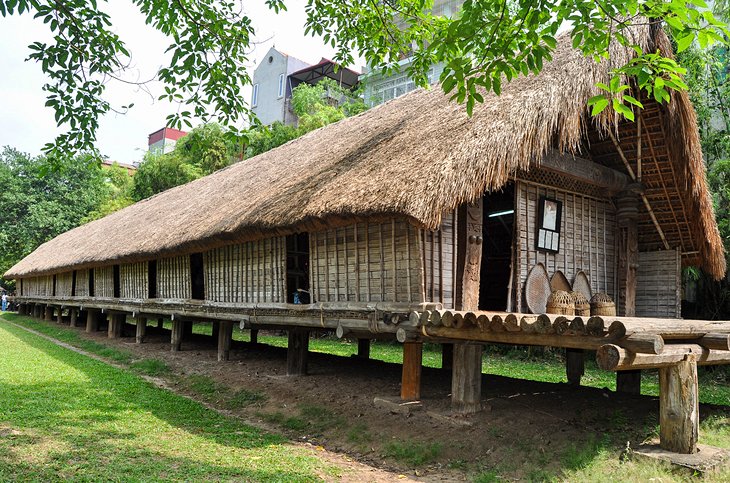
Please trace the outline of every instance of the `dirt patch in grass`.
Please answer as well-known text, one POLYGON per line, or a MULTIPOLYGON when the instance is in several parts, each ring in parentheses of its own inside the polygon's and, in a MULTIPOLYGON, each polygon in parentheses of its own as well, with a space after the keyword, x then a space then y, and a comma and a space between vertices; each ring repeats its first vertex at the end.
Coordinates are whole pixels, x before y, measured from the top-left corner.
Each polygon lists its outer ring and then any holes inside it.
MULTIPOLYGON (((423 368, 422 410, 403 415, 374 405, 373 397, 394 397, 400 394, 401 365, 391 363, 310 352, 308 377, 286 377, 286 349, 269 345, 234 342, 230 362, 218 363, 215 342, 208 336, 197 334, 184 342, 182 352, 170 352, 169 333, 149 327, 145 344, 136 345, 132 336, 108 341, 105 333, 87 334, 80 336, 132 354, 139 360, 153 360, 170 370, 159 375, 180 390, 264 427, 276 428, 294 440, 348 455, 355 460, 428 481, 479 481, 567 479, 583 479, 582 471, 620 471, 614 477, 622 478, 648 471, 644 468, 632 474, 632 463, 620 463, 619 456, 626 447, 634 447, 657 435, 658 399, 650 396, 629 396, 598 388, 573 388, 567 384, 539 382, 485 374, 482 382, 484 403, 489 409, 467 417, 450 414, 451 371, 423 368)), ((730 425, 730 407, 701 405, 701 418, 724 432, 730 425)), ((730 445, 730 436, 720 436, 710 444, 730 445)), ((665 481, 673 481, 670 474, 660 473, 665 481)), ((127 326, 127 334, 133 336, 133 327, 127 326)))

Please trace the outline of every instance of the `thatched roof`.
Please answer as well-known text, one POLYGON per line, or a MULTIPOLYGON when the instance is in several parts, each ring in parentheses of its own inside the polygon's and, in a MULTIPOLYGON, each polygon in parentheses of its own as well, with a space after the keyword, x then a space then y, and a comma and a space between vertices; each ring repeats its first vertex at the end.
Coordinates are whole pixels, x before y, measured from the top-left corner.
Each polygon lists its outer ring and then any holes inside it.
MULTIPOLYGON (((463 106, 451 101, 437 88, 413 92, 361 114, 310 133, 283 146, 187 184, 165 192, 64 234, 46 243, 9 270, 5 277, 21 277, 106 264, 150 259, 171 254, 199 251, 228 243, 343 224, 366 217, 400 215, 426 228, 438 228, 443 213, 488 191, 501 188, 517 171, 530 169, 550 148, 573 153, 581 150, 590 132, 599 133, 598 139, 605 139, 605 129, 616 128, 616 118, 608 112, 598 119, 590 118, 585 101, 597 93, 594 83, 607 80, 611 68, 626 62, 634 53, 614 46, 611 62, 595 63, 571 48, 567 37, 562 37, 552 62, 546 64, 541 75, 516 79, 504 88, 501 96, 488 95, 469 119, 463 106)), ((661 107, 670 126, 668 148, 676 148, 671 156, 681 173, 672 189, 683 201, 683 215, 692 231, 670 241, 688 254, 685 261, 698 263, 717 278, 725 272, 724 255, 708 192, 695 117, 686 93, 675 94, 670 108, 661 107)), ((650 49, 654 41, 648 27, 636 32, 637 42, 650 49)), ((656 40, 669 52, 666 36, 659 31, 656 40)))

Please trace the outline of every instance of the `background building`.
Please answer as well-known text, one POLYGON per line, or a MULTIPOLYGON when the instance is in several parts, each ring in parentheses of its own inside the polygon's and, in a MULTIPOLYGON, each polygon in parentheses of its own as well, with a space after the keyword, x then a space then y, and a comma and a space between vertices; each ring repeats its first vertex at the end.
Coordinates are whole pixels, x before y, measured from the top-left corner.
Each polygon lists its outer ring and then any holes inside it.
POLYGON ((187 132, 168 127, 164 127, 150 134, 148 137, 148 151, 155 154, 165 154, 171 152, 174 148, 177 141, 178 140, 187 134, 187 132))

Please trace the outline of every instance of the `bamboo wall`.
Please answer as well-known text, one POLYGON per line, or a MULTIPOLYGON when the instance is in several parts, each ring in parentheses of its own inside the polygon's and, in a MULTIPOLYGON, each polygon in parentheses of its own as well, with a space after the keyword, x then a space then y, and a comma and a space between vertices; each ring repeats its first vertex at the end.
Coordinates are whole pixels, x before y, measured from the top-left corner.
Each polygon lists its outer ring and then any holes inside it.
POLYGON ((82 270, 76 270, 76 279, 75 296, 80 297, 89 297, 89 269, 84 269, 82 270))
POLYGON ((204 258, 205 272, 205 299, 213 301, 239 303, 278 302, 286 302, 286 237, 272 238, 223 247, 206 252, 204 258))
POLYGON ((23 295, 33 297, 49 297, 53 295, 53 276, 42 276, 38 277, 30 277, 23 280, 23 295))
POLYGON ((310 234, 310 273, 312 300, 316 302, 335 301, 378 302, 382 301, 409 302, 422 302, 424 295, 422 265, 421 232, 405 221, 394 220, 378 223, 360 223, 340 228, 310 234))
POLYGON ((108 267, 94 268, 94 296, 100 298, 114 298, 114 285, 113 266, 106 266, 108 267))
POLYGON ((177 299, 188 299, 192 298, 190 261, 190 257, 186 255, 184 256, 159 259, 157 265, 157 292, 158 298, 177 299))
POLYGON ((62 297, 66 298, 72 296, 73 280, 73 272, 66 272, 57 274, 56 279, 56 297, 62 297))
POLYGON ((452 212, 444 216, 440 230, 434 232, 423 230, 420 233, 422 244, 423 283, 425 294, 425 301, 442 303, 445 308, 454 308, 454 292, 457 285, 455 268, 457 264, 457 229, 457 212, 452 212))
POLYGON ((569 186, 553 179, 553 188, 534 181, 519 180, 516 184, 515 220, 519 241, 515 261, 515 272, 520 283, 516 285, 516 306, 525 312, 527 308, 522 289, 531 268, 538 263, 543 262, 550 276, 560 269, 571 283, 578 271, 583 270, 590 280, 593 292, 605 292, 616 300, 616 230, 617 224, 614 206, 609 199, 602 199, 594 193, 590 194, 583 192, 557 188, 557 186, 569 186), (560 237, 560 251, 556 253, 536 250, 538 200, 543 196, 559 200, 562 204, 562 213, 560 237))
POLYGON ((131 299, 144 299, 148 298, 148 262, 139 262, 141 263, 124 264, 120 265, 120 297, 131 299))
POLYGON ((637 271, 636 306, 636 316, 648 316, 668 318, 681 318, 681 253, 677 250, 661 250, 663 251, 639 252, 639 265, 637 271))

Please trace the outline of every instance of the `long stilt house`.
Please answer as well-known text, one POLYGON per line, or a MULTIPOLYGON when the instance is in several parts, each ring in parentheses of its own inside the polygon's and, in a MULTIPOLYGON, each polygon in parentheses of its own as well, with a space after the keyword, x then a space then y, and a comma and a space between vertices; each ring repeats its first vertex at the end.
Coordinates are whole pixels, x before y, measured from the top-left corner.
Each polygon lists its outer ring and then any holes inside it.
MULTIPOLYGON (((421 343, 432 339, 452 348, 454 408, 474 412, 481 402, 481 344, 492 342, 564 347, 570 351, 597 350, 600 366, 619 372, 619 387, 636 389, 636 369, 658 367, 673 379, 703 363, 730 363, 730 323, 680 321, 681 267, 699 266, 717 279, 725 275, 725 258, 706 181, 695 115, 686 93, 673 93, 671 103, 662 106, 648 98, 632 123, 608 111, 591 118, 586 101, 598 93, 595 83, 607 80, 613 67, 627 62, 634 52, 614 45, 611 60, 598 64, 573 50, 565 36, 540 75, 512 80, 500 96, 486 95, 471 117, 438 88, 418 90, 373 109, 308 134, 285 145, 72 230, 44 244, 4 274, 17 281, 17 300, 24 312, 38 314, 68 309, 74 322, 82 312, 92 330, 101 311, 111 315, 109 334, 117 337, 126 314, 137 318, 139 341, 144 334, 146 318, 173 318, 172 348, 179 351, 186 324, 213 321, 218 328, 219 356, 227 359, 233 323, 249 329, 274 328, 289 330, 289 372, 304 373, 309 330, 328 330, 364 341, 376 338, 398 338, 404 346, 402 398, 419 398, 421 343), (545 314, 546 279, 590 295, 602 292, 616 303, 617 317, 570 317, 545 314)), ((672 51, 661 29, 637 28, 636 39, 647 50, 672 51)), ((667 431, 662 444, 675 451, 688 452, 694 448, 690 430, 678 444, 667 431)))

